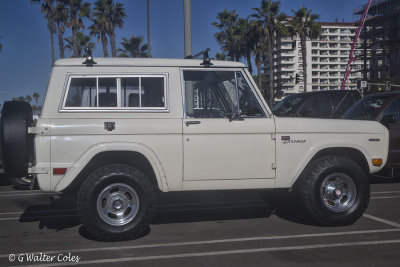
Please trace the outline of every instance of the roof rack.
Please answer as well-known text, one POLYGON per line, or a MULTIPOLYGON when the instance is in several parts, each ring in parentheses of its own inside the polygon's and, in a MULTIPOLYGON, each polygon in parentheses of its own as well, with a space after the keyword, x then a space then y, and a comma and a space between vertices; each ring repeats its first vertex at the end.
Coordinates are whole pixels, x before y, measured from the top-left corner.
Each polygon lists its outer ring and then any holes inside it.
POLYGON ((98 64, 93 60, 92 53, 91 49, 88 46, 85 50, 85 54, 86 60, 81 64, 86 64, 87 67, 92 67, 94 63, 95 64, 98 64))
POLYGON ((208 53, 210 50, 210 48, 206 48, 208 49, 203 50, 200 52, 194 55, 190 55, 185 57, 185 59, 193 59, 197 58, 202 55, 203 55, 203 62, 199 65, 201 65, 207 68, 211 66, 212 65, 211 60, 208 53))

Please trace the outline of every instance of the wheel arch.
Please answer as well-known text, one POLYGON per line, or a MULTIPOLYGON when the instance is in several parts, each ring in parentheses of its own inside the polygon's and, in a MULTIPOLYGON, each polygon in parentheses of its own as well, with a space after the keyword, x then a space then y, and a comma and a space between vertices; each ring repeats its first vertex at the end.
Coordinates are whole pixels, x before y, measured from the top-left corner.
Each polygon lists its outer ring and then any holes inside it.
POLYGON ((368 174, 370 173, 370 168, 366 157, 363 152, 355 148, 351 147, 331 147, 329 148, 325 148, 318 151, 311 159, 305 167, 301 172, 292 182, 292 188, 295 187, 296 183, 300 180, 299 178, 305 173, 308 171, 310 166, 311 166, 312 162, 319 158, 326 156, 343 156, 348 158, 354 161, 368 174))
POLYGON ((168 185, 166 181, 164 172, 161 163, 153 151, 148 147, 142 144, 132 143, 102 143, 104 144, 97 145, 87 150, 72 166, 67 172, 65 176, 54 186, 54 191, 61 191, 67 194, 77 192, 80 186, 89 174, 99 167, 110 164, 124 164, 132 166, 144 173, 151 182, 156 190, 168 191, 168 185))

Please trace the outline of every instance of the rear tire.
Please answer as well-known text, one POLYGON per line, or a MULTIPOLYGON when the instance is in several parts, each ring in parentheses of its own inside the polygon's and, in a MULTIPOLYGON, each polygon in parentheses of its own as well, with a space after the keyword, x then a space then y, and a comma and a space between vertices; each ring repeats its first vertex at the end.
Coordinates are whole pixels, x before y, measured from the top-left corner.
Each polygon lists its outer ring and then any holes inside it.
POLYGON ((33 124, 33 114, 31 106, 27 102, 19 101, 9 101, 4 103, 1 114, 0 127, 0 142, 3 168, 8 177, 22 178, 28 176, 28 164, 33 162, 34 136, 28 133, 28 128, 33 124))
POLYGON ((307 169, 300 179, 297 184, 297 191, 303 203, 307 213, 319 224, 327 226, 337 226, 353 224, 356 220, 360 218, 367 208, 370 200, 370 195, 369 176, 357 163, 350 159, 342 156, 326 156, 315 160, 307 169))
POLYGON ((105 241, 112 240, 127 240, 139 237, 145 233, 152 218, 154 201, 154 190, 150 180, 141 172, 132 166, 112 164, 102 167, 96 170, 88 176, 81 186, 78 195, 78 212, 82 222, 87 231, 96 239, 105 241))

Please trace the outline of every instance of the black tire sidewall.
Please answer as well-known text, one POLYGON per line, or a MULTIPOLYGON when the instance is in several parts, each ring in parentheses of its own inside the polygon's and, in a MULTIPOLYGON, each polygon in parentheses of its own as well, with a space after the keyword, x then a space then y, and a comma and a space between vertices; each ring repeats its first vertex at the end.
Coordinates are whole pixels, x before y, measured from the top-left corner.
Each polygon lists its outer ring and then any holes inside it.
POLYGON ((328 226, 333 226, 348 225, 354 223, 365 211, 369 202, 370 194, 368 174, 355 162, 351 159, 341 156, 325 156, 314 161, 299 181, 298 186, 298 192, 304 204, 306 211, 314 220, 320 224, 328 226), (349 209, 342 212, 335 212, 327 208, 322 201, 320 193, 321 184, 326 177, 335 173, 343 173, 350 177, 353 181, 356 187, 356 198, 353 204, 349 209))
POLYGON ((367 194, 366 189, 366 180, 363 176, 363 173, 357 172, 357 168, 353 169, 355 164, 343 162, 343 166, 333 166, 329 168, 320 175, 316 180, 314 188, 314 194, 315 200, 319 205, 321 214, 325 217, 330 218, 330 220, 340 220, 352 215, 353 214, 358 212, 358 210, 363 208, 363 203, 367 194), (330 175, 335 173, 347 175, 354 183, 356 188, 356 198, 352 206, 348 209, 342 212, 335 212, 330 210, 324 205, 323 201, 320 196, 320 191, 322 183, 326 177, 330 175))
POLYGON ((83 222, 91 233, 101 239, 121 238, 125 235, 139 234, 148 226, 151 209, 153 204, 150 196, 152 192, 148 182, 144 174, 130 166, 118 165, 110 165, 98 169, 89 176, 87 182, 96 179, 92 184, 83 185, 81 186, 88 190, 80 190, 80 193, 78 197, 78 209, 83 222), (119 226, 114 226, 109 224, 102 220, 97 211, 97 199, 102 190, 109 185, 115 183, 120 183, 125 184, 133 188, 137 193, 139 200, 139 209, 135 217, 130 222, 125 225, 119 226))

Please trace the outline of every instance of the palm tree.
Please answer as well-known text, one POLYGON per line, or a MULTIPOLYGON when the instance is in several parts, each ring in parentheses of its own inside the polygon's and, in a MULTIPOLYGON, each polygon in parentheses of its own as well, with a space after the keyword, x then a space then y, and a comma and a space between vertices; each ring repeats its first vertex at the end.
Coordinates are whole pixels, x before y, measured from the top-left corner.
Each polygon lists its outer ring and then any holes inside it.
POLYGON ((152 57, 151 53, 150 36, 150 0, 147 0, 147 37, 148 53, 148 57, 152 57))
POLYGON ((321 25, 315 21, 319 19, 319 15, 311 13, 313 9, 308 9, 303 6, 297 11, 291 10, 294 16, 290 22, 290 26, 289 29, 292 36, 299 36, 301 45, 302 58, 303 62, 303 73, 304 91, 307 91, 307 58, 306 41, 310 39, 314 39, 318 38, 321 34, 321 25))
MULTIPOLYGON (((82 2, 82 0, 64 0, 68 7, 68 15, 69 17, 66 25, 71 28, 72 32, 72 39, 68 40, 73 42, 72 43, 73 57, 79 57, 81 54, 81 50, 79 46, 78 33, 80 29, 84 28, 83 22, 83 18, 90 16, 90 3, 86 2, 82 2)), ((63 39, 66 40, 67 38, 63 39)))
POLYGON ((267 93, 268 92, 264 92, 264 87, 262 69, 261 67, 262 63, 266 61, 267 51, 267 45, 265 41, 265 39, 263 39, 263 30, 262 26, 258 23, 254 23, 256 24, 253 24, 255 37, 255 41, 253 53, 254 57, 254 61, 257 69, 257 83, 260 90, 266 97, 267 93))
POLYGON ((38 100, 40 96, 37 92, 34 92, 32 96, 35 100, 36 105, 38 105, 38 100))
POLYGON ((58 41, 60 53, 60 58, 64 58, 65 57, 64 52, 64 48, 63 35, 65 32, 65 26, 68 19, 68 10, 65 5, 61 2, 55 7, 55 13, 54 20, 57 27, 57 31, 58 41))
POLYGON ((25 98, 25 101, 29 103, 33 102, 32 101, 32 97, 29 95, 28 94, 25 98))
POLYGON ((32 105, 33 116, 34 114, 35 116, 37 112, 36 112, 37 110, 37 106, 36 105, 32 105))
POLYGON ((104 57, 108 57, 108 50, 107 45, 108 47, 107 30, 107 14, 106 12, 107 8, 108 0, 99 0, 95 2, 95 5, 93 13, 93 14, 91 19, 93 23, 89 28, 90 30, 90 35, 98 36, 97 37, 97 42, 101 42, 102 44, 104 57))
POLYGON ((225 54, 223 52, 221 53, 216 53, 216 54, 215 56, 216 60, 226 61, 226 59, 227 59, 225 54))
POLYGON ((254 22, 249 22, 249 17, 246 18, 239 18, 235 26, 235 37, 239 46, 239 55, 245 57, 247 61, 249 71, 252 75, 252 69, 251 56, 256 41, 255 36, 256 38, 254 22))
MULTIPOLYGON (((81 57, 83 56, 85 52, 84 50, 88 47, 93 50, 95 47, 95 43, 91 42, 91 40, 90 36, 85 35, 83 32, 78 32, 76 33, 76 37, 77 43, 76 41, 78 52, 77 56, 74 55, 73 57, 81 57)), ((63 39, 66 41, 65 49, 66 48, 70 50, 74 50, 75 48, 75 44, 73 36, 71 36, 63 39)))
POLYGON ((218 12, 217 17, 218 21, 211 24, 216 27, 221 30, 221 31, 214 34, 215 38, 222 47, 223 52, 226 52, 229 60, 234 61, 234 60, 238 61, 240 57, 239 54, 239 49, 236 43, 235 32, 235 27, 237 20, 238 16, 239 15, 235 14, 236 10, 229 11, 226 9, 222 12, 218 12))
POLYGON ((51 48, 51 52, 52 64, 53 64, 55 60, 54 45, 54 35, 57 31, 56 25, 55 22, 55 15, 54 0, 31 0, 31 3, 37 3, 41 4, 41 11, 44 15, 44 16, 47 20, 47 26, 50 34, 51 48))
POLYGON ((143 44, 144 40, 142 36, 135 37, 133 34, 130 39, 124 38, 122 38, 122 40, 121 44, 123 47, 123 49, 118 49, 119 53, 120 51, 119 57, 126 57, 141 58, 148 57, 148 48, 147 44, 143 44))
POLYGON ((271 107, 273 103, 273 97, 274 93, 273 88, 273 44, 275 43, 275 39, 276 35, 285 33, 285 28, 281 22, 287 17, 283 12, 279 14, 280 8, 280 1, 262 0, 260 8, 252 8, 256 12, 252 16, 256 18, 259 22, 260 26, 263 30, 262 32, 263 38, 266 41, 267 45, 269 61, 269 85, 270 89, 269 100, 271 107))
POLYGON ((116 47, 115 32, 115 27, 122 28, 123 26, 124 21, 122 20, 126 17, 126 13, 122 3, 116 2, 114 5, 113 0, 102 0, 108 2, 107 15, 107 20, 108 24, 107 31, 108 29, 108 34, 110 37, 110 43, 112 55, 112 57, 116 57, 116 53, 117 51, 116 47))

